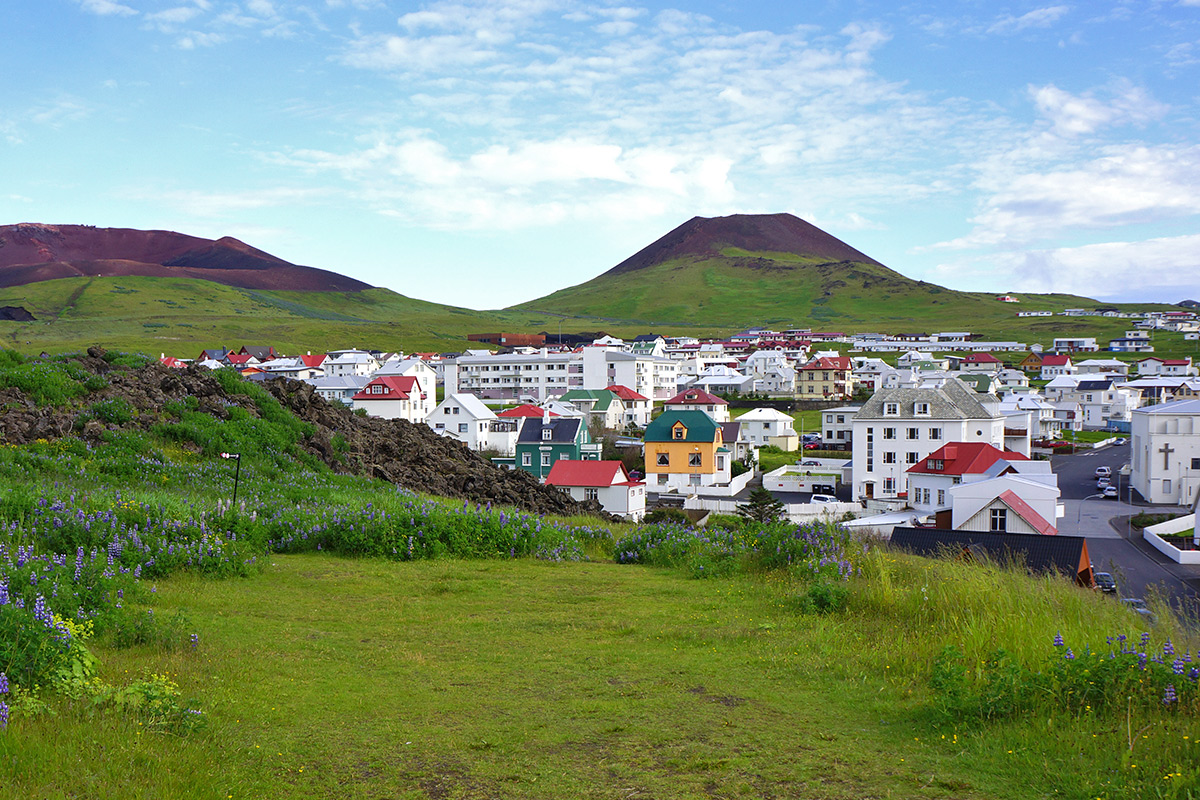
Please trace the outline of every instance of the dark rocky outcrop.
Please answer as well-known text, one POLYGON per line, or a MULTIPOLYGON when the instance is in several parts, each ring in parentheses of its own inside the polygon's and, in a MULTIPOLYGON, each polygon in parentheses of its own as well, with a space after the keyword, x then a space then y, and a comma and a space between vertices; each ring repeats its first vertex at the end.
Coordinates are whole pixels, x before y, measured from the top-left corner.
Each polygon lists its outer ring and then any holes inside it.
MULTIPOLYGON (((262 385, 291 413, 314 426, 314 433, 299 445, 335 471, 377 478, 411 490, 478 503, 510 506, 538 514, 602 513, 596 502, 578 503, 558 490, 544 486, 526 472, 501 470, 459 443, 437 435, 429 427, 404 421, 362 417, 341 406, 323 400, 309 384, 276 377, 262 385)), ((66 408, 38 407, 26 394, 14 388, 0 389, 0 443, 22 444, 74 435, 97 444, 109 425, 83 415, 84 409, 100 400, 121 397, 138 411, 128 426, 148 430, 166 418, 161 410, 169 401, 195 397, 200 411, 221 419, 228 418, 230 406, 240 406, 256 417, 259 412, 253 401, 245 395, 227 394, 209 370, 192 365, 186 369, 171 369, 155 363, 136 369, 115 366, 105 359, 104 350, 94 347, 74 362, 86 372, 103 376, 107 385, 66 408)))
POLYGON ((17 306, 2 306, 0 309, 0 321, 35 321, 36 319, 28 310, 23 307, 17 306))

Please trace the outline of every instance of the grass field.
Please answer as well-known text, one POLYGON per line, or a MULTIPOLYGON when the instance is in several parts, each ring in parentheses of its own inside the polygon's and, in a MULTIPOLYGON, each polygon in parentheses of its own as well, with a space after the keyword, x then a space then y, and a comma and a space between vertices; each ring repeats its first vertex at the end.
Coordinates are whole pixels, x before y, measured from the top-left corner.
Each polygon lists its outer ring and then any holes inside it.
MULTIPOLYGON (((962 636, 976 605, 942 618, 962 589, 935 588, 937 611, 907 620, 884 613, 888 598, 866 590, 846 614, 816 615, 797 612, 797 587, 782 574, 697 581, 669 571, 613 565, 448 560, 402 564, 314 555, 276 556, 260 575, 217 583, 184 575, 157 584, 155 613, 184 610, 200 645, 166 653, 137 648, 102 654, 109 679, 164 669, 204 708, 209 724, 184 738, 147 732, 133 721, 65 702, 55 716, 15 721, 0 739, 0 779, 12 797, 334 798, 423 797, 1122 797, 1145 785, 1132 765, 1142 760, 1160 797, 1188 797, 1178 788, 1196 786, 1200 728, 1193 718, 1134 716, 1138 741, 1127 747, 1123 714, 1106 720, 1060 715, 1044 719, 962 724, 931 712, 927 677, 930 644, 962 636)), ((1000 577, 999 584, 1021 584, 1029 596, 1001 600, 1005 622, 993 633, 973 632, 995 642, 1055 625, 1069 638, 1097 620, 1125 623, 1118 610, 1068 587, 1000 577), (1008 618, 1010 611, 1037 607, 1034 623, 1008 618)), ((897 585, 890 613, 902 612, 909 588, 897 585)), ((937 569, 923 577, 961 581, 965 574, 937 569)), ((923 569, 906 564, 893 573, 906 583, 923 569)), ((1052 650, 1046 642, 1012 642, 1016 648, 1052 650)))

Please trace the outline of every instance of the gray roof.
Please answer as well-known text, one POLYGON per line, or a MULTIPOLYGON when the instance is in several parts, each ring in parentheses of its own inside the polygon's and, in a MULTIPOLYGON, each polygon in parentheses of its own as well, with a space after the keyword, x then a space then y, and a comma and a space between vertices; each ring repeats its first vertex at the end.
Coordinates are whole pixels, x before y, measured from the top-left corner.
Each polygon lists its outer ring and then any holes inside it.
POLYGON ((866 401, 854 420, 915 419, 994 419, 993 414, 986 409, 981 401, 990 398, 993 403, 999 402, 994 396, 981 395, 956 378, 951 378, 938 387, 880 389, 866 401), (899 403, 899 414, 887 416, 883 414, 885 401, 899 403), (915 416, 914 405, 919 402, 929 403, 930 415, 915 416))
POLYGON ((1111 388, 1113 381, 1110 379, 1088 379, 1079 381, 1076 387, 1077 391, 1103 391, 1111 388))
POLYGON ((534 444, 538 443, 557 444, 574 444, 582 419, 577 417, 555 417, 544 423, 542 418, 526 418, 522 424, 517 440, 519 444, 534 444), (548 427, 552 430, 551 439, 542 439, 542 431, 544 427, 548 427))

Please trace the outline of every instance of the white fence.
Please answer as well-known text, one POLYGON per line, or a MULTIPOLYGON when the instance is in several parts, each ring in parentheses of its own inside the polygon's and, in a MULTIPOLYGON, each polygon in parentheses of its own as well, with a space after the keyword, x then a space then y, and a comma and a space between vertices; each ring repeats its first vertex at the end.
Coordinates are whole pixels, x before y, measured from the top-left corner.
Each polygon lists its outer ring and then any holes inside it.
POLYGON ((1194 528, 1196 515, 1192 514, 1147 527, 1143 531, 1143 537, 1146 541, 1165 555, 1178 563, 1200 565, 1200 550, 1181 550, 1164 540, 1160 536, 1180 533, 1194 528))

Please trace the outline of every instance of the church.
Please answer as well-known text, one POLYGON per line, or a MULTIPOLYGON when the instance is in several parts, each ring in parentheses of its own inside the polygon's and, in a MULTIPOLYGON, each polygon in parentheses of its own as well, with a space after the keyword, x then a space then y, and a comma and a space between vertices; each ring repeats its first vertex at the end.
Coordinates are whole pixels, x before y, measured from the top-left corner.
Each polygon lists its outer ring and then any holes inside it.
POLYGON ((1186 400, 1140 408, 1131 413, 1131 484, 1148 503, 1192 506, 1200 489, 1200 400, 1186 400))

